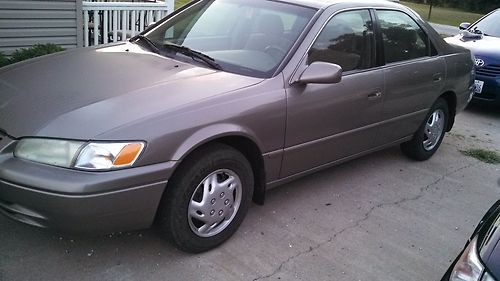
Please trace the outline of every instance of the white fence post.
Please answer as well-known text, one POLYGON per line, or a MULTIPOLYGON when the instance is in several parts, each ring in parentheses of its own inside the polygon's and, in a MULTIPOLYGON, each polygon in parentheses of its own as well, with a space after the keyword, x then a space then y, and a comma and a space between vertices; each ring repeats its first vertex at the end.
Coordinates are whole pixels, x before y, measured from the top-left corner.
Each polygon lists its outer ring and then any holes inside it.
POLYGON ((89 31, 88 33, 89 27, 89 12, 85 10, 84 12, 83 10, 84 15, 83 19, 84 23, 84 46, 89 46, 89 31))
POLYGON ((82 1, 83 16, 84 46, 105 44, 110 41, 107 37, 112 36, 112 42, 123 41, 139 32, 142 32, 148 25, 154 21, 158 21, 163 17, 174 11, 174 0, 165 0, 165 2, 152 3, 134 2, 94 2, 82 1))

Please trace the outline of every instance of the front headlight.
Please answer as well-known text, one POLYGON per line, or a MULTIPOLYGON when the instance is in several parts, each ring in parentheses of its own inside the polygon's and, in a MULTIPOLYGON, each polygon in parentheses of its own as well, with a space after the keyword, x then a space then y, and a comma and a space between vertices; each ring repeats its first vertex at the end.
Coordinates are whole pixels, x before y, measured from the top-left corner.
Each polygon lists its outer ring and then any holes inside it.
POLYGON ((497 280, 493 278, 492 275, 487 272, 485 272, 481 280, 482 281, 495 281, 497 280))
POLYGON ((451 274, 450 281, 479 281, 484 270, 484 267, 480 260, 479 255, 477 251, 477 236, 471 240, 471 241, 467 247, 464 251, 455 265, 451 274))
POLYGON ((86 145, 81 151, 75 162, 75 167, 80 169, 97 170, 127 167, 132 166, 144 148, 144 143, 140 142, 115 143, 91 142, 86 145))
POLYGON ((139 156, 144 147, 144 142, 90 142, 37 138, 24 138, 19 141, 15 148, 14 153, 16 157, 36 162, 68 168, 74 168, 88 170, 107 170, 128 167, 132 166, 139 156))

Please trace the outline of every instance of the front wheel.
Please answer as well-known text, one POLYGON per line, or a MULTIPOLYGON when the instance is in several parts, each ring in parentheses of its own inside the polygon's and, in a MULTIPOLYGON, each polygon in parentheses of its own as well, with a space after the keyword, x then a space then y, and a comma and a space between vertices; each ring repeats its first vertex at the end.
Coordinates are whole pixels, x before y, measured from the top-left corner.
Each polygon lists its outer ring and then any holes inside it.
POLYGON ((413 159, 421 161, 429 159, 438 149, 444 137, 449 118, 449 111, 447 102, 440 97, 434 104, 422 125, 419 127, 412 140, 401 144, 401 148, 404 154, 413 159))
POLYGON ((205 147, 186 158, 168 184, 166 192, 162 200, 158 214, 158 218, 161 230, 170 241, 178 248, 184 251, 196 253, 205 251, 213 248, 230 238, 242 222, 251 203, 254 183, 252 169, 247 159, 238 151, 228 146, 221 144, 216 144, 205 147))

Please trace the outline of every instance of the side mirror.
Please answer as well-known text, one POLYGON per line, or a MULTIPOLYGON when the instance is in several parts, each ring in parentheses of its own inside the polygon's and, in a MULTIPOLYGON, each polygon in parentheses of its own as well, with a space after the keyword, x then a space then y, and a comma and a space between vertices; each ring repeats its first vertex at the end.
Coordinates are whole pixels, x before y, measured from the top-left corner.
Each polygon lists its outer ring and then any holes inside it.
POLYGON ((464 30, 468 29, 471 24, 467 22, 464 22, 460 24, 459 27, 460 30, 464 30))
POLYGON ((321 84, 331 84, 340 82, 342 77, 342 69, 339 65, 330 63, 322 62, 313 62, 303 71, 298 80, 297 83, 304 84, 314 83, 321 84))

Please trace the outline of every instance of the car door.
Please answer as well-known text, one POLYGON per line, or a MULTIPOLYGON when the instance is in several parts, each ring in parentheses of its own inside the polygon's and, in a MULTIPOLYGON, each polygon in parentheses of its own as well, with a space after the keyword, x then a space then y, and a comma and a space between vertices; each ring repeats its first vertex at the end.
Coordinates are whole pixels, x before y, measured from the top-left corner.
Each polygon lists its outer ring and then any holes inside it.
POLYGON ((377 128, 375 124, 381 120, 383 88, 383 73, 381 69, 374 68, 375 62, 375 43, 372 16, 368 9, 342 11, 328 19, 309 48, 298 67, 294 79, 305 69, 314 62, 325 62, 340 65, 344 71, 340 82, 332 84, 308 84, 292 83, 286 87, 287 95, 287 113, 285 147, 281 176, 285 177, 328 164, 368 150, 377 146, 376 139, 377 128))
POLYGON ((379 25, 380 37, 382 43, 384 62, 385 90, 383 115, 383 122, 381 126, 379 136, 382 143, 392 142, 413 134, 423 122, 428 110, 440 94, 444 85, 445 73, 445 62, 443 58, 439 57, 436 50, 426 33, 412 17, 402 11, 394 10, 377 10, 376 13, 379 25))

